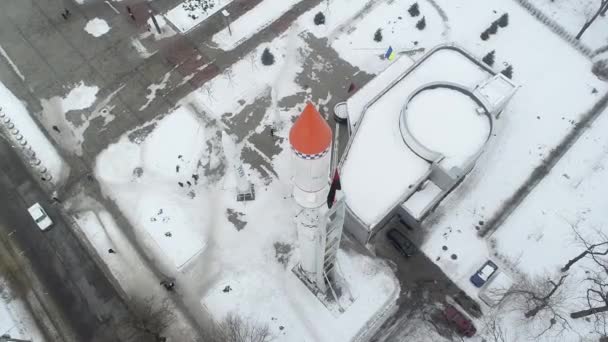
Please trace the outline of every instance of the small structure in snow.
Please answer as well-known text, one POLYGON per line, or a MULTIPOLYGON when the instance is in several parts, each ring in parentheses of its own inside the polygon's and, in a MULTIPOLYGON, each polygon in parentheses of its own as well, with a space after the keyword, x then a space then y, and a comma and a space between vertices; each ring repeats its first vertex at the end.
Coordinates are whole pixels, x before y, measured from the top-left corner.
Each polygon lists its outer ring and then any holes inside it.
POLYGON ((233 170, 237 183, 237 201, 251 201, 255 199, 255 192, 253 184, 249 182, 243 169, 240 157, 240 153, 237 149, 235 144, 229 136, 224 131, 222 134, 222 143, 226 160, 226 161, 233 170))

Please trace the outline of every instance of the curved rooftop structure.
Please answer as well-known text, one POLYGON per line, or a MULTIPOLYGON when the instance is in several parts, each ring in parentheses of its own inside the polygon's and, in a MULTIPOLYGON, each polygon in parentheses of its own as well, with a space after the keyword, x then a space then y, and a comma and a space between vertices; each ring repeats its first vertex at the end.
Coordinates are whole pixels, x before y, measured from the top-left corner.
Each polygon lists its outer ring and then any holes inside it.
POLYGON ((373 233, 397 213, 409 223, 415 226, 448 194, 473 167, 490 138, 501 110, 516 91, 517 86, 465 51, 452 45, 444 45, 433 49, 416 62, 400 57, 350 98, 346 103, 351 137, 340 164, 342 189, 345 195, 348 212, 346 226, 360 241, 366 242, 373 233))

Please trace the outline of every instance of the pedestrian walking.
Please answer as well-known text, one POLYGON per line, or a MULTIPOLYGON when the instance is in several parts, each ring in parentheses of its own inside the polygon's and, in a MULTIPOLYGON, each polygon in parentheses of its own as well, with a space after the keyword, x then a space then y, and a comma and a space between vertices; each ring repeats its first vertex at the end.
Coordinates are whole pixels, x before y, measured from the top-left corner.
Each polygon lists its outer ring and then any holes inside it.
POLYGON ((61 15, 65 21, 66 19, 67 21, 67 17, 66 14, 62 12, 61 15))
POLYGON ((349 94, 355 91, 356 87, 354 83, 351 82, 349 86, 347 91, 349 94))
POLYGON ((166 290, 171 291, 172 291, 175 285, 175 283, 174 281, 164 280, 160 282, 161 285, 165 287, 166 290))
POLYGON ((275 129, 274 128, 270 128, 270 133, 271 137, 274 137, 275 133, 275 129))
POLYGON ((126 6, 127 11, 130 17, 133 21, 135 21, 135 17, 130 7, 131 6, 126 6))

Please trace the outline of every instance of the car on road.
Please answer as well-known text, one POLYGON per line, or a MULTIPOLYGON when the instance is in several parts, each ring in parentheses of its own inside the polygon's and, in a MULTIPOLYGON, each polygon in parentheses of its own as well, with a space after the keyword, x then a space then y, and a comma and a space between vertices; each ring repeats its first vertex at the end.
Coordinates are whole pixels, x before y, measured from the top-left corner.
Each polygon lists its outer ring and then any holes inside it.
POLYGON ((470 319, 453 306, 449 304, 447 304, 443 311, 443 315, 449 324, 454 327, 458 334, 463 336, 470 337, 474 336, 477 331, 476 328, 470 319))
POLYGON ((493 276, 498 269, 498 266, 489 259, 477 272, 470 277, 470 280, 473 285, 480 288, 493 276))
POLYGON ((27 209, 30 215, 41 230, 44 231, 48 230, 53 224, 53 222, 41 205, 38 203, 36 203, 27 209))
POLYGON ((413 255, 417 252, 417 248, 405 235, 396 229, 393 228, 388 231, 387 236, 388 239, 395 248, 405 257, 409 257, 413 255))

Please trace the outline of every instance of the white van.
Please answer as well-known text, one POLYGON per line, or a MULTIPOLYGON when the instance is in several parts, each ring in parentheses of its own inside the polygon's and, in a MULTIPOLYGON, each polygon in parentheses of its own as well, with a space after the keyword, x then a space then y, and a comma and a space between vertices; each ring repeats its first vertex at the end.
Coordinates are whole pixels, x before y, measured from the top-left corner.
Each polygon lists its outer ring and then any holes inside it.
POLYGON ((504 272, 499 272, 487 282, 485 287, 481 290, 479 294, 479 298, 488 305, 492 307, 498 305, 508 291, 513 285, 513 280, 504 272))

